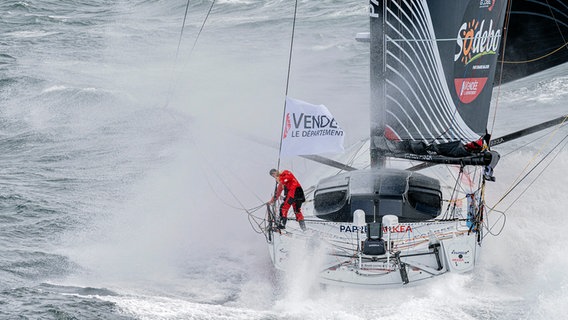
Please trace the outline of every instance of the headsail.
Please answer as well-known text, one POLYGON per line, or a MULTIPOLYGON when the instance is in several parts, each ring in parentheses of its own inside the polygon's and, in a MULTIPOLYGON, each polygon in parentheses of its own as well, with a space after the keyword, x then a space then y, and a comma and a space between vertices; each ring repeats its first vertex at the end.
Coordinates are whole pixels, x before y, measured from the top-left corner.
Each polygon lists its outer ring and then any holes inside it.
POLYGON ((371 18, 372 112, 371 127, 373 150, 384 155, 395 155, 403 153, 464 157, 467 153, 444 148, 439 145, 459 145, 476 140, 485 135, 495 72, 501 41, 503 24, 507 5, 507 0, 466 0, 444 1, 437 0, 399 1, 387 0, 379 1, 371 0, 371 18))

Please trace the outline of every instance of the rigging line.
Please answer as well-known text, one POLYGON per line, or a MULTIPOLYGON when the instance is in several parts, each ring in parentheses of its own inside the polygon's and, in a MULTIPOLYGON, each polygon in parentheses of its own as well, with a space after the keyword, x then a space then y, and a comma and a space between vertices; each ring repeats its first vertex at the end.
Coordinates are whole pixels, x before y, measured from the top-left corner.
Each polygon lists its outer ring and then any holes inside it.
POLYGON ((176 52, 175 61, 177 62, 178 57, 181 44, 184 30, 185 25, 187 17, 188 11, 190 4, 190 0, 188 0, 186 4, 185 12, 183 21, 181 29, 176 52))
MULTIPOLYGON (((550 161, 541 171, 529 184, 522 192, 503 212, 504 213, 508 211, 524 194, 540 177, 545 171, 554 161, 558 156, 563 149, 567 146, 568 142, 568 140, 558 151, 550 161)), ((557 146, 555 146, 553 150, 557 148, 562 142, 568 138, 568 134, 557 146)))
MULTIPOLYGON (((218 180, 219 180, 228 191, 231 195, 238 203, 240 207, 240 208, 234 206, 229 204, 222 200, 220 201, 226 205, 234 209, 239 209, 244 211, 249 215, 251 215, 251 211, 252 212, 256 211, 266 203, 262 203, 262 204, 257 206, 250 209, 247 209, 244 205, 231 189, 225 181, 225 180, 221 178, 217 171, 213 170, 210 171, 213 171, 218 180)), ((215 190, 211 184, 210 183, 209 179, 207 179, 207 182, 212 189, 215 190)), ((219 198, 224 199, 221 197, 214 191, 219 198)), ((259 200, 259 198, 255 193, 255 195, 259 200)))
POLYGON ((546 2, 550 11, 552 17, 562 38, 565 44, 566 44, 566 40, 558 22, 558 21, 554 15, 554 13, 550 4, 548 0, 546 0, 546 2))
MULTIPOLYGON (((506 224, 507 219, 507 215, 502 211, 495 210, 491 210, 485 214, 486 220, 485 218, 484 224, 485 228, 487 231, 487 233, 493 236, 499 236, 502 232, 503 231, 506 224), (493 213, 491 212, 496 212, 501 214, 501 215, 490 227, 489 217, 489 213, 493 213), (501 219, 503 219, 503 223, 502 223, 500 228, 499 231, 495 232, 492 231, 501 219)), ((485 239, 486 235, 485 233, 481 239, 485 239)))
MULTIPOLYGON (((191 56, 192 53, 195 47, 207 21, 214 6, 216 0, 213 0, 199 30, 189 54, 191 56)), ((186 22, 189 7, 190 3, 190 0, 188 0, 186 5, 184 17, 178 42, 178 44, 176 52, 176 63, 178 58, 178 57, 181 44, 183 36, 184 29, 186 22)))
MULTIPOLYGON (((548 152, 536 165, 519 180, 508 190, 494 206, 490 208, 492 210, 500 204, 513 190, 539 166, 555 149, 567 139, 568 139, 568 135, 566 135, 563 139, 548 152)), ((547 168, 550 163, 542 170, 541 175, 545 168, 547 168)), ((539 178, 540 174, 536 177, 539 178)), ((553 160, 556 158, 555 156, 553 160)))
POLYGON ((295 1, 294 12, 292 30, 290 44, 288 63, 287 76, 286 80, 285 95, 284 105, 283 112, 280 139, 279 151, 277 167, 278 171, 280 168, 280 164, 281 160, 280 156, 282 148, 282 139, 284 131, 286 118, 286 99, 288 95, 290 77, 291 69, 291 65, 293 49, 295 30, 296 20, 297 14, 298 0, 295 1))
MULTIPOLYGON (((459 184, 461 176, 462 176, 464 167, 460 165, 460 171, 457 176, 455 184, 452 191, 450 195, 450 200, 447 207, 445 212, 443 216, 445 218, 449 218, 450 216, 450 207, 452 206, 452 202, 451 200, 454 199, 455 194, 457 199, 457 191, 459 184)), ((453 206, 455 209, 456 204, 454 201, 453 206)), ((453 209, 451 213, 453 215, 455 211, 453 209)))
MULTIPOLYGON (((251 211, 254 212, 260 209, 264 204, 258 206, 250 209, 248 209, 244 206, 230 189, 227 185, 224 180, 217 176, 217 177, 239 204, 241 208, 236 207, 224 201, 224 198, 219 195, 216 190, 211 183, 210 179, 206 178, 206 181, 216 197, 224 204, 227 206, 237 210, 242 210, 246 212, 248 216, 249 221, 252 225, 251 219, 255 221, 260 228, 260 223, 256 222, 255 218, 256 219, 263 219, 252 215, 251 211)), ((195 138, 194 140, 192 134, 190 139, 193 144, 197 149, 201 149, 202 152, 198 153, 199 155, 203 155, 203 151, 197 143, 195 138)), ((198 165, 202 166, 206 176, 207 177, 207 170, 201 164, 198 165)), ((218 173, 216 171, 208 170, 213 172, 218 173)), ((256 231, 253 225, 253 229, 256 233, 256 231)))
MULTIPOLYGON (((500 211, 490 207, 490 211, 487 214, 487 218, 489 215, 489 213, 496 212, 500 213, 501 217, 496 220, 490 228, 489 226, 489 222, 487 222, 486 226, 488 233, 494 236, 500 235, 504 228, 506 221, 507 217, 506 213, 530 188, 540 177, 550 165, 551 165, 568 143, 568 141, 556 154, 552 159, 541 171, 529 184, 511 203, 504 211, 500 211), (495 226, 502 218, 503 222, 499 231, 495 233, 492 232, 492 230, 495 226)), ((565 137, 563 140, 567 138, 565 137)))
POLYGON ((534 62, 545 58, 552 55, 561 50, 565 47, 568 48, 568 43, 565 38, 557 19, 555 18, 554 13, 552 9, 552 6, 550 5, 548 0, 546 0, 546 3, 550 11, 551 17, 554 22, 564 43, 559 47, 551 52, 536 58, 528 60, 522 61, 506 61, 503 63, 512 64, 521 64, 534 62))
MULTIPOLYGON (((248 210, 239 202, 239 204, 242 207, 238 207, 229 203, 219 194, 218 194, 216 190, 212 184, 209 178, 207 178, 206 181, 208 185, 215 195, 219 200, 221 203, 230 208, 237 210, 242 210, 250 214, 248 210)), ((229 192, 234 196, 223 180, 218 176, 217 177, 225 187, 225 188, 229 189, 229 192)), ((210 169, 209 169, 209 171, 214 171, 210 169)))
POLYGON ((491 127, 490 134, 492 134, 494 130, 496 121, 500 95, 501 95, 503 75, 505 54, 506 47, 507 43, 508 33, 512 3, 512 0, 508 0, 507 5, 504 28, 504 34, 503 47, 501 51, 502 52, 501 65, 500 67, 499 82, 497 94, 495 101, 495 105, 491 127))
MULTIPOLYGON (((356 149, 356 150, 352 155, 349 160, 345 162, 345 165, 352 167, 353 167, 353 164, 361 151, 363 148, 365 144, 365 141, 359 141, 360 144, 359 147, 355 148, 349 148, 352 149, 356 149)), ((337 175, 347 170, 343 169, 339 169, 336 174, 337 175)))
MULTIPOLYGON (((177 64, 180 50, 184 32, 185 27, 188 13, 190 4, 190 0, 188 0, 186 4, 185 12, 178 41, 174 63, 174 69, 177 64)), ((199 38, 209 17, 214 5, 216 0, 213 0, 199 30, 189 54, 190 58, 197 44, 199 38)), ((171 84, 170 82, 170 87, 168 96, 166 100, 165 107, 169 106, 169 101, 175 90, 173 87, 175 82, 173 74, 171 84)), ((172 70, 172 75, 174 72, 174 70, 172 70)))
POLYGON ((346 163, 350 166, 354 166, 352 165, 356 162, 355 161, 359 156, 361 154, 366 142, 364 141, 359 141, 360 145, 355 152, 354 151, 352 158, 346 163))
MULTIPOLYGON (((222 203, 231 208, 236 209, 243 210, 250 215, 250 212, 246 208, 235 195, 223 179, 219 176, 218 172, 211 168, 203 168, 204 173, 207 175, 207 171, 213 172, 217 178, 229 192, 233 197, 237 201, 241 207, 239 208, 224 201, 224 198, 219 195, 216 190, 211 183, 210 179, 206 179, 209 186, 213 191, 215 195, 222 203), (206 171, 205 169, 210 169, 206 171)), ((192 143, 201 151, 197 154, 201 155, 204 161, 203 163, 207 164, 207 159, 202 155, 205 153, 201 147, 196 143, 194 138, 192 143)), ((260 197, 253 193, 257 197, 260 201, 260 197)))
MULTIPOLYGON (((523 180, 527 176, 521 177, 523 174, 536 159, 551 142, 554 137, 559 131, 560 127, 568 120, 568 116, 563 119, 563 121, 558 124, 547 141, 543 145, 534 156, 533 158, 528 161, 526 165, 519 173, 519 174, 512 183, 513 184, 503 197, 492 207, 496 207, 512 190, 520 182, 519 179, 523 180)), ((547 157, 550 152, 539 162, 539 163, 547 157)), ((552 150, 557 147, 556 145, 552 150)), ((565 137, 563 140, 567 138, 565 137)), ((533 168, 531 171, 535 169, 533 168)))
MULTIPOLYGON (((203 170, 207 176, 207 170, 213 172, 217 178, 229 192, 233 198, 237 201, 241 208, 239 208, 228 203, 218 194, 208 178, 206 179, 209 186, 213 191, 215 195, 222 203, 231 208, 245 211, 250 217, 251 213, 259 209, 264 203, 255 208, 247 209, 244 205, 239 199, 232 191, 224 180, 219 176, 218 172, 210 168, 205 168, 204 166, 203 170)), ((192 141, 196 148, 201 150, 197 153, 203 158, 205 164, 207 164, 207 159, 202 155, 206 153, 202 150, 194 138, 192 141)), ((253 192, 256 198, 262 201, 258 195, 253 192)), ((242 180, 237 178, 242 184, 242 180)))
POLYGON ((510 152, 503 154, 501 154, 501 158, 504 158, 516 152, 544 138, 550 134, 554 132, 555 131, 550 131, 552 132, 545 133, 538 137, 530 141, 523 144, 517 148, 510 151, 510 152))
MULTIPOLYGON (((231 171, 229 170, 230 174, 232 174, 236 179, 238 181, 253 195, 254 195, 258 201, 263 203, 257 207, 250 209, 246 209, 240 202, 241 208, 239 208, 222 201, 226 205, 234 209, 241 209, 248 212, 251 211, 255 211, 263 205, 265 204, 259 195, 252 190, 241 178, 231 171)), ((197 148, 201 151, 199 154, 203 160, 203 163, 207 164, 209 163, 204 155, 207 152, 196 143, 194 138, 192 141, 196 148, 197 148)), ((209 167, 203 169, 209 169, 209 171, 214 172, 219 181, 221 181, 226 188, 230 190, 227 184, 221 177, 218 173, 219 172, 209 167)), ((208 179, 207 182, 213 190, 215 190, 208 179)), ((224 199, 220 195, 216 194, 217 198, 224 199)), ((238 201, 237 197, 233 195, 234 198, 238 201)), ((206 174, 207 171, 203 170, 206 174)))
POLYGON ((522 61, 503 61, 503 63, 508 64, 522 64, 534 62, 548 57, 552 55, 566 47, 567 49, 568 47, 568 42, 564 42, 561 46, 554 50, 546 54, 533 59, 526 60, 522 61))
POLYGON ((189 54, 191 57, 191 55, 197 44, 199 38, 209 17, 212 10, 215 4, 215 1, 217 0, 213 0, 206 15, 195 39, 193 45, 189 54))

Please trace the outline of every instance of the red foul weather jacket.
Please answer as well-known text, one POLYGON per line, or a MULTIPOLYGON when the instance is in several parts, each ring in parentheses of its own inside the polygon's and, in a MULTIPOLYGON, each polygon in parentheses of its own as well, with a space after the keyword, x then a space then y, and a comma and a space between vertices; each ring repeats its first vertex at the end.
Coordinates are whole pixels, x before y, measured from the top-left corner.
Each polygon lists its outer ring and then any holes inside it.
POLYGON ((286 170, 282 171, 279 177, 279 182, 280 182, 277 187, 277 190, 275 194, 275 199, 278 198, 284 187, 287 193, 285 198, 293 198, 295 193, 296 188, 300 186, 300 184, 295 177, 290 171, 286 170))

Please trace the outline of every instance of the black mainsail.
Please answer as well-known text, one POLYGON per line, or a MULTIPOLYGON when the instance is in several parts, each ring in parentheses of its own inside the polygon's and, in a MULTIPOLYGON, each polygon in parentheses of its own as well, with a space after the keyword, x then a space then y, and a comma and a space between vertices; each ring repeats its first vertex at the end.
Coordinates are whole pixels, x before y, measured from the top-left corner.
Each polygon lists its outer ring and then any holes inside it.
POLYGON ((401 157, 433 162, 481 165, 490 163, 495 154, 464 148, 465 144, 485 136, 497 60, 499 53, 507 4, 507 0, 456 0, 452 1, 434 0, 370 0, 371 84, 371 159, 373 167, 382 167, 385 156, 401 157))

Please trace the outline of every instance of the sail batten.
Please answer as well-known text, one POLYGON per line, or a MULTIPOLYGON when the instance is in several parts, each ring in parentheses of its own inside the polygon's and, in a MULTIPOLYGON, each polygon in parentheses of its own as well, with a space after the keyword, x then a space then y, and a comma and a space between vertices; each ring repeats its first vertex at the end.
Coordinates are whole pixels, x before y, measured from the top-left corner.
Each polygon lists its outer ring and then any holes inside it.
MULTIPOLYGON (((391 57, 399 62, 406 70, 416 85, 414 86, 408 83, 408 79, 404 78, 405 82, 406 81, 410 91, 414 94, 421 107, 426 115, 432 115, 438 125, 437 127, 443 127, 449 125, 442 116, 439 111, 434 108, 433 103, 435 103, 432 94, 428 85, 421 77, 421 82, 416 79, 415 73, 409 69, 407 64, 404 64, 401 60, 394 56, 391 57), (415 94, 413 87, 415 87, 420 91, 420 95, 415 94), (428 111, 424 110, 425 108, 424 104, 428 107, 428 111), (446 122, 443 125, 442 122, 446 122), (427 93, 423 92, 426 91, 427 93)), ((410 60, 417 71, 416 63, 411 59, 410 60)), ((437 135, 441 134, 437 131, 437 135)), ((416 72, 420 75, 422 73, 416 72)))
MULTIPOLYGON (((390 83, 399 90, 399 94, 403 96, 406 101, 411 105, 411 111, 415 111, 413 112, 420 117, 420 121, 423 126, 426 130, 425 134, 429 136, 438 136, 439 132, 431 132, 434 130, 438 130, 436 126, 432 127, 427 124, 433 122, 432 113, 424 110, 424 107, 419 100, 419 97, 415 91, 413 87, 405 77, 403 79, 405 86, 408 90, 401 89, 401 88, 390 83), (410 93, 413 96, 409 96, 410 93), (417 109, 418 106, 421 109, 417 109)), ((397 71, 393 69, 389 66, 392 71, 400 75, 397 71)))

